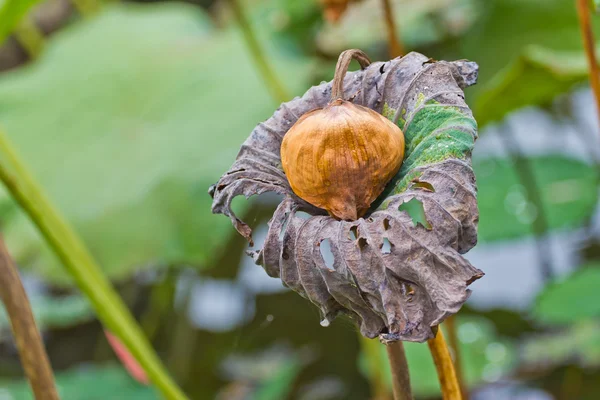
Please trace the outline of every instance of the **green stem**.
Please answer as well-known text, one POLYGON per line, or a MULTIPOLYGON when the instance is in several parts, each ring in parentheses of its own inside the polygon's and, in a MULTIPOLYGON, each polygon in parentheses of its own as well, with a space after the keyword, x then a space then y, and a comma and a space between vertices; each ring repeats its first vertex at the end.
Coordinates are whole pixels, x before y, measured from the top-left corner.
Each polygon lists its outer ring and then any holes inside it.
POLYGON ((31 59, 37 59, 43 49, 45 44, 45 39, 43 34, 32 19, 28 16, 25 16, 18 24, 15 28, 13 33, 15 38, 27 53, 31 59))
POLYGON ((242 31, 244 39, 257 67, 271 94, 278 103, 282 103, 291 99, 284 87, 276 75, 273 68, 269 63, 264 51, 259 42, 242 6, 238 0, 229 0, 232 11, 242 31))
POLYGON ((115 335, 121 340, 144 369, 152 381, 167 399, 187 399, 182 391, 176 386, 167 373, 134 319, 81 240, 66 220, 51 203, 43 191, 20 160, 4 133, 0 130, 0 178, 13 197, 27 214, 78 285, 79 289, 89 298, 101 322, 115 335))
POLYGON ((82 16, 87 17, 93 15, 100 10, 101 6, 100 2, 96 0, 70 0, 73 5, 82 16))
POLYGON ((382 367, 383 363, 385 362, 382 357, 381 348, 382 344, 377 340, 366 338, 357 332, 362 350, 367 361, 369 382, 371 389, 372 398, 376 400, 387 400, 390 398, 388 389, 383 372, 384 370, 382 367))

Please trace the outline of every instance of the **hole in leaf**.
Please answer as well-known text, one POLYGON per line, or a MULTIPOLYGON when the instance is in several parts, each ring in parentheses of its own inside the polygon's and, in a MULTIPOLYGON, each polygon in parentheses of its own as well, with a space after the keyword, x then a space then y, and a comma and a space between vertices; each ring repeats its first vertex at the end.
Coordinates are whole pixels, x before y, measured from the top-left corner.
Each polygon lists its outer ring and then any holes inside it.
POLYGON ((425 181, 423 181, 415 180, 411 186, 411 188, 420 189, 430 192, 435 192, 435 190, 433 186, 429 183, 425 181))
POLYGON ((420 224, 428 230, 433 229, 427 220, 424 211, 423 204, 419 199, 413 198, 407 202, 401 204, 398 208, 399 211, 405 211, 411 218, 415 227, 420 224))
POLYGON ((324 262, 328 269, 335 271, 334 264, 334 255, 331 249, 331 244, 329 239, 324 239, 319 243, 321 255, 324 262))
POLYGON ((289 224, 290 217, 289 213, 286 213, 284 217, 285 219, 280 231, 279 236, 279 241, 282 241, 284 237, 287 228, 288 222, 289 224))
POLYGON ((381 250, 382 254, 390 254, 391 252, 391 244, 388 238, 383 238, 383 242, 381 250))
POLYGON ((358 245, 360 250, 363 250, 368 244, 368 243, 367 239, 363 238, 359 238, 358 241, 358 245))
POLYGON ((311 216, 311 215, 303 211, 297 211, 295 215, 299 218, 306 220, 310 218, 311 216))
POLYGON ((390 220, 389 218, 385 218, 383 221, 383 225, 385 230, 389 230, 390 228, 390 220))
POLYGON ((348 238, 352 240, 356 240, 358 236, 358 226, 352 226, 349 231, 348 234, 348 238))
POLYGON ((385 64, 382 64, 379 70, 382 75, 385 71, 384 66, 385 68, 385 64))

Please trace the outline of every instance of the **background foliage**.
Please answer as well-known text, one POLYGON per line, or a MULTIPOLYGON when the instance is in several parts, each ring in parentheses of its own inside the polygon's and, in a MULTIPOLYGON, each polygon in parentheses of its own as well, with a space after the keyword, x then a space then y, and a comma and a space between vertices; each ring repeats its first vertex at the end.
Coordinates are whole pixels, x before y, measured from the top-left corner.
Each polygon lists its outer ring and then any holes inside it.
MULTIPOLYGON (((189 2, 0 1, 0 124, 55 204, 75 228, 117 288, 176 379, 193 399, 266 399, 365 399, 372 394, 373 374, 351 322, 339 320, 326 330, 318 325, 318 312, 307 302, 270 279, 243 254, 246 244, 236 235, 226 217, 212 215, 207 190, 230 165, 244 139, 257 123, 269 117, 278 105, 248 44, 249 31, 236 20, 229 0, 195 0, 189 2)), ((488 275, 473 285, 474 294, 457 318, 465 374, 475 398, 513 398, 525 394, 545 398, 594 399, 600 391, 600 311, 595 291, 600 283, 598 236, 598 129, 574 3, 560 0, 397 0, 393 2, 399 35, 406 47, 437 59, 472 59, 480 65, 480 82, 465 92, 481 130, 473 157, 479 187, 480 245, 467 257, 488 275)), ((118 391, 132 398, 155 398, 154 390, 132 380, 118 363, 91 308, 28 219, 6 192, 1 192, 0 207, 3 234, 22 271, 65 400, 103 398, 118 391)), ((331 78, 339 50, 359 46, 375 60, 389 59, 379 0, 354 1, 337 25, 324 21, 318 0, 238 0, 273 74, 291 97, 302 94, 309 86, 331 78)), ((29 398, 4 314, 0 316, 0 392, 19 400, 29 398)), ((421 399, 440 396, 432 363, 424 345, 408 344, 407 350, 415 394, 421 399)), ((277 199, 269 197, 235 202, 236 209, 261 232, 277 199)), ((387 369, 383 353, 378 362, 387 369)))

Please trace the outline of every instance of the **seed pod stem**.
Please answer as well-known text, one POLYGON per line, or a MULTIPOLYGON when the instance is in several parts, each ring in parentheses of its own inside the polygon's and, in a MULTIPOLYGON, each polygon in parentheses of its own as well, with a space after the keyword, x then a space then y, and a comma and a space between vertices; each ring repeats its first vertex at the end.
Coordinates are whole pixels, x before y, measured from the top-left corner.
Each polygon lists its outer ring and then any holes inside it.
POLYGON ((394 400, 413 400, 410 381, 408 365, 403 344, 402 341, 396 341, 386 344, 386 348, 391 369, 392 377, 392 385, 394 400))
POLYGON ((428 340, 428 344, 436 367, 441 388, 443 400, 463 400, 454 365, 446 342, 442 330, 438 328, 436 336, 432 339, 428 340))
POLYGON ((341 53, 338 59, 332 84, 332 88, 331 103, 341 98, 343 101, 343 87, 344 79, 350 64, 353 59, 358 61, 362 69, 364 69, 371 64, 371 62, 367 55, 362 51, 358 49, 350 49, 341 53))

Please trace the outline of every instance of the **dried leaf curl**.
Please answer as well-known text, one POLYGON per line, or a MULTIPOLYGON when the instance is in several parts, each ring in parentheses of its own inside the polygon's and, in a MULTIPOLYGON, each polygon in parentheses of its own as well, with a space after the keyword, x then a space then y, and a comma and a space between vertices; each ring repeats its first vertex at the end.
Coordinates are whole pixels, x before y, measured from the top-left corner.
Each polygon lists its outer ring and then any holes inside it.
POLYGON ((348 73, 344 81, 344 98, 377 111, 396 123, 403 130, 406 140, 405 158, 401 169, 365 217, 351 222, 335 220, 296 196, 292 191, 281 166, 280 149, 282 138, 299 117, 308 111, 326 106, 331 96, 331 82, 310 88, 303 96, 281 105, 271 118, 257 126, 243 145, 232 168, 210 190, 214 198, 213 212, 228 215, 236 229, 251 242, 251 229, 232 212, 231 201, 238 195, 250 196, 270 191, 285 195, 270 221, 267 237, 262 249, 251 254, 270 276, 280 278, 285 285, 317 305, 321 311, 325 325, 339 314, 345 314, 357 322, 363 335, 370 338, 379 336, 382 341, 404 340, 421 342, 433 337, 432 328, 460 309, 470 294, 469 284, 484 275, 462 256, 476 244, 478 216, 475 178, 471 165, 471 153, 477 134, 477 125, 464 99, 463 89, 477 81, 477 64, 466 61, 436 61, 413 51, 403 57, 384 62, 377 62, 360 71, 348 73), (417 223, 404 206, 411 202, 421 206, 426 221, 417 223), (328 241, 333 257, 333 267, 329 268, 320 248, 324 241, 328 241))

